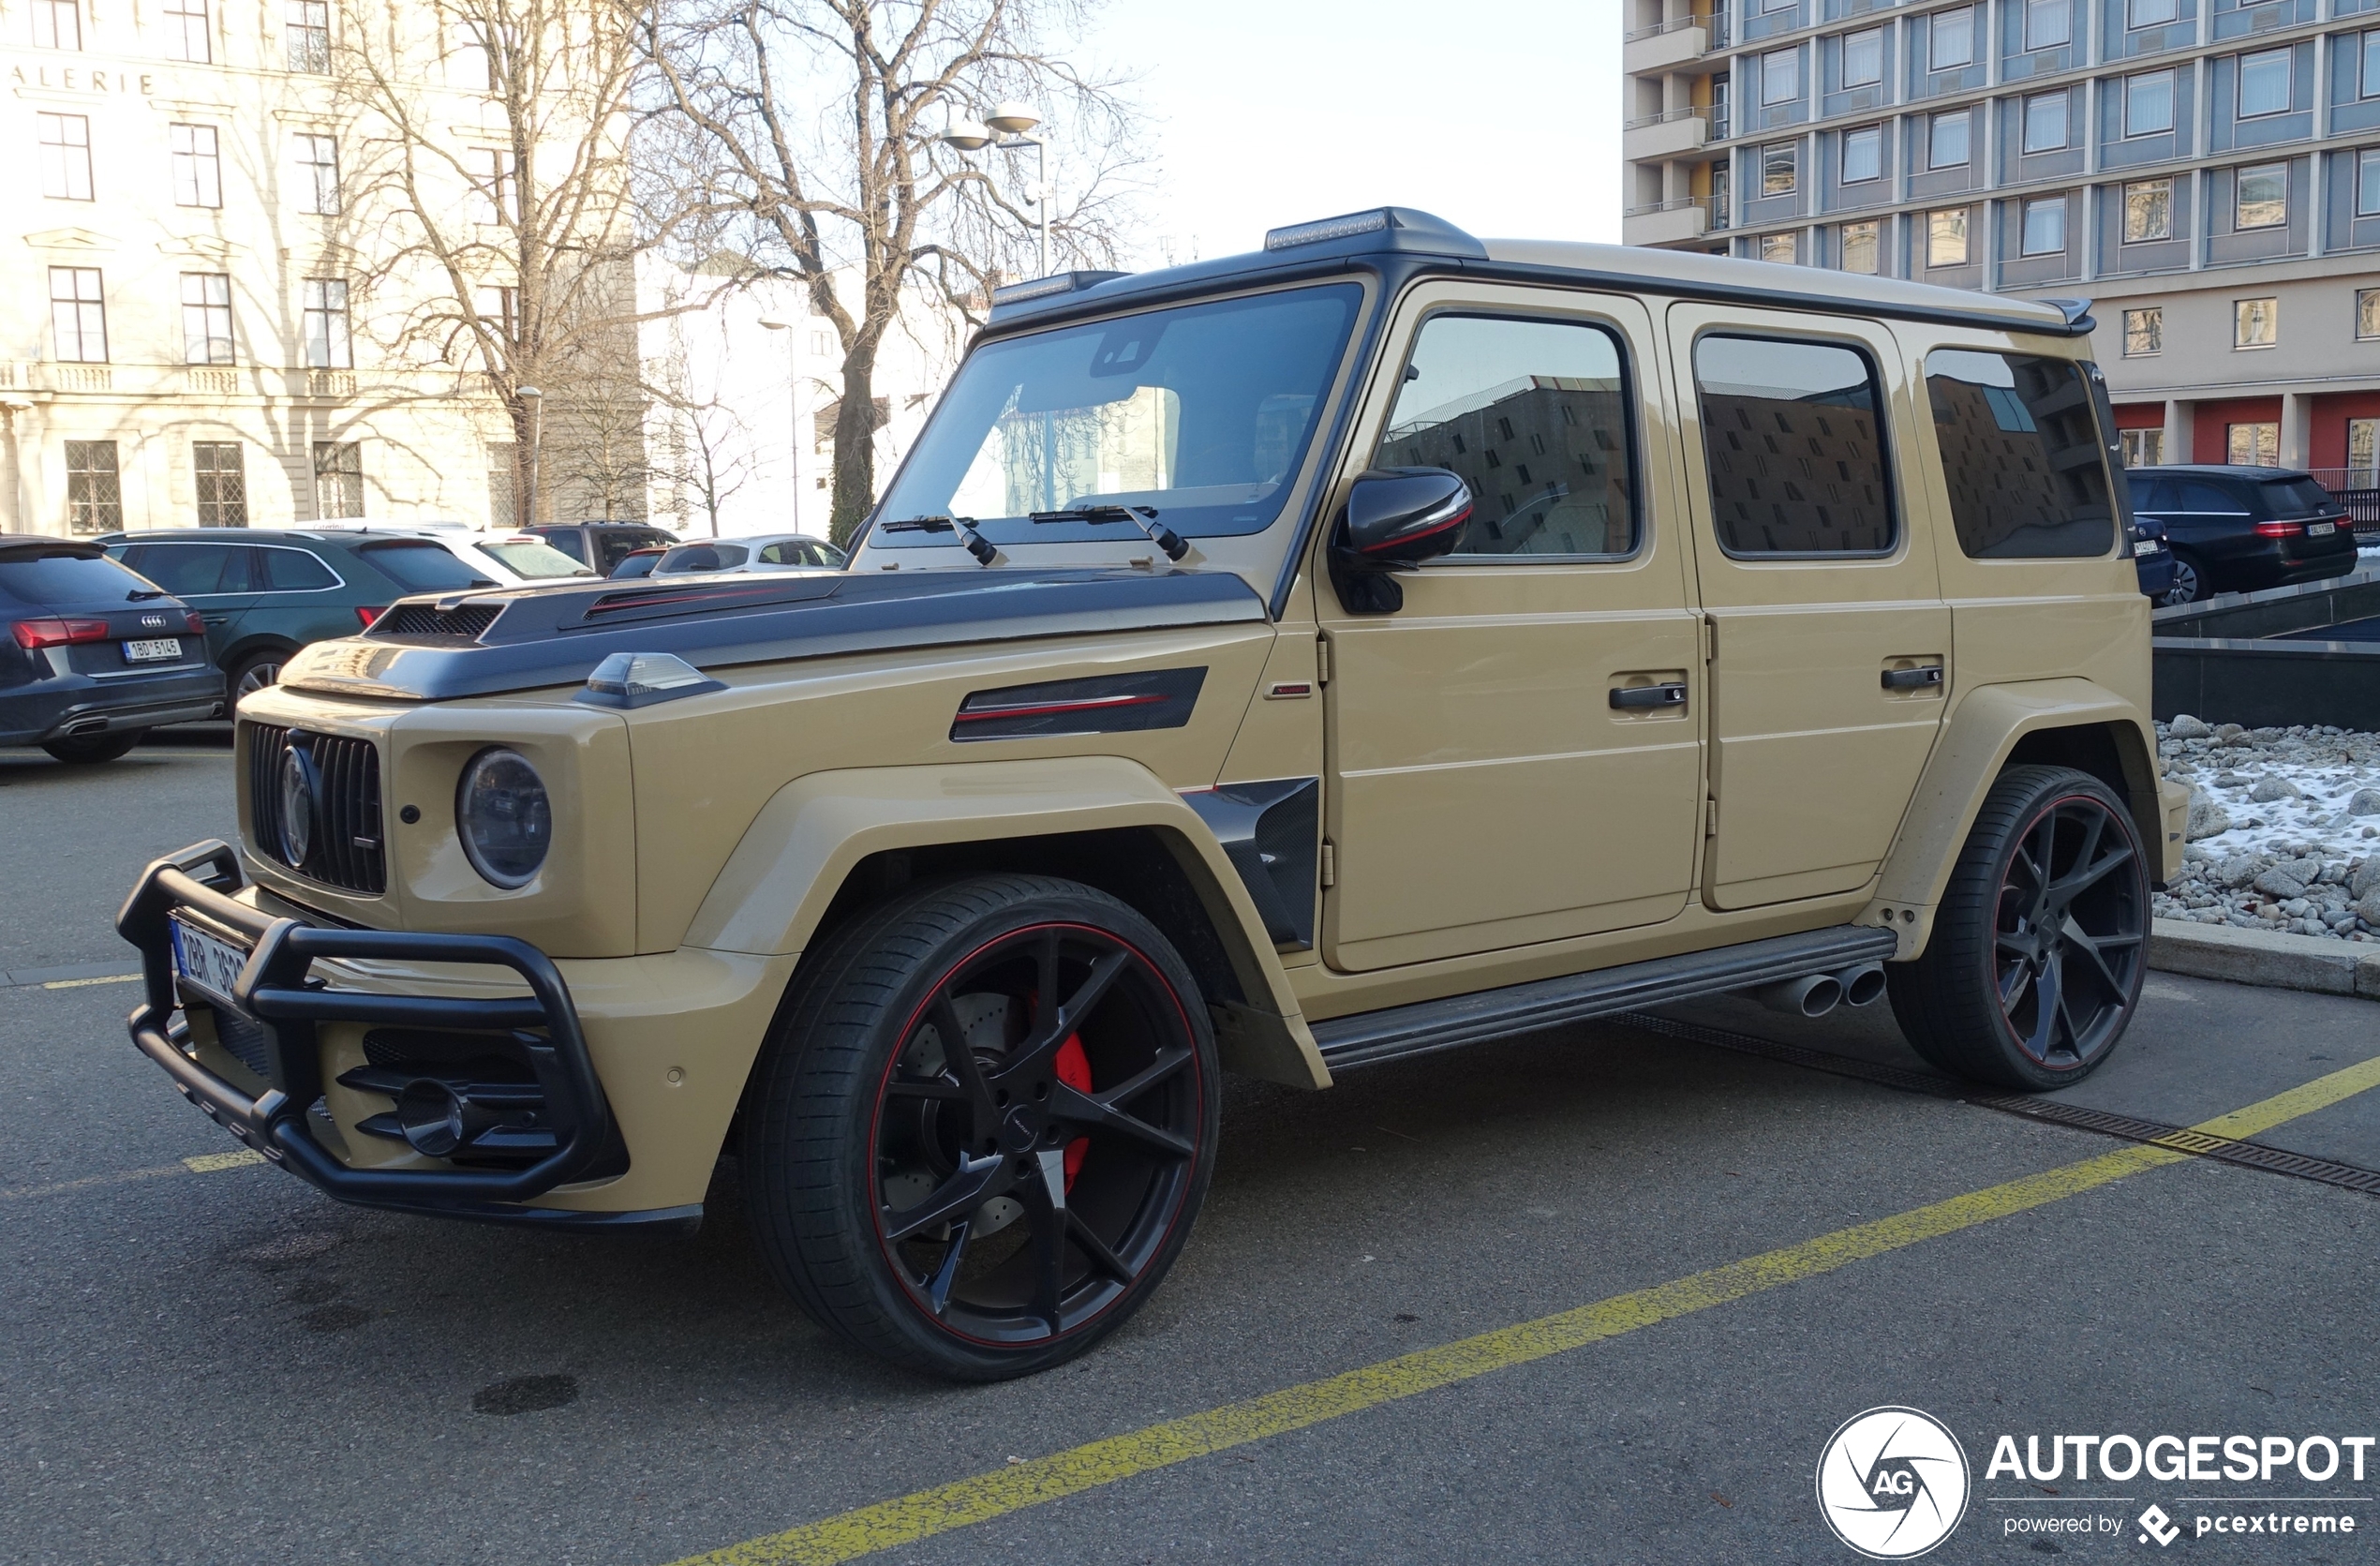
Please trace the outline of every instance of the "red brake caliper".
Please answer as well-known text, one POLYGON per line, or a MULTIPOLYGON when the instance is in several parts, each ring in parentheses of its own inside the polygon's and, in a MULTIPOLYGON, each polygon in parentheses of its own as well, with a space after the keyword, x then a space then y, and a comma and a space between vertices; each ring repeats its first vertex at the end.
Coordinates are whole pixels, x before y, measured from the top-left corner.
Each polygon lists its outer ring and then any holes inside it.
MULTIPOLYGON (((1086 1053, 1078 1033, 1068 1037, 1056 1051, 1055 1067, 1057 1078, 1067 1086, 1086 1095, 1093 1090, 1093 1080, 1086 1053)), ((1088 1148, 1088 1137, 1079 1137, 1069 1141, 1064 1154, 1064 1168, 1067 1186, 1070 1190, 1088 1148)))

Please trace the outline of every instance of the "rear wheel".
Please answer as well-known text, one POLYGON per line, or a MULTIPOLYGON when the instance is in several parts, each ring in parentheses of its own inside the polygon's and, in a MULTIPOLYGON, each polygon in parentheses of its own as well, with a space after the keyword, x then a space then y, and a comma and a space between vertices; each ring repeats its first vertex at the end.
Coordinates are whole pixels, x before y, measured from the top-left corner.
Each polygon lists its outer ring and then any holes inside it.
POLYGON ((2195 559, 2179 550, 2173 550, 2174 580, 2161 601, 2167 605, 2177 605, 2199 601, 2208 596, 2209 589, 2203 568, 2195 559))
POLYGON ((112 731, 83 738, 66 738, 44 742, 41 748, 61 763, 81 765, 100 764, 119 758, 137 746, 146 733, 145 729, 112 731))
POLYGON ((774 1274, 823 1322, 857 1346, 896 1363, 962 1380, 989 1380, 1038 1371, 1078 1354, 1123 1321, 1154 1290, 1185 1242, 1209 1181, 1218 1126, 1215 1052, 1204 1007, 1186 967, 1159 932, 1125 904, 1078 883, 999 874, 912 892, 863 918, 806 964, 747 1097, 743 1170, 755 1234, 774 1274))
POLYGON ((243 698, 277 682, 288 654, 278 649, 251 654, 240 661, 226 676, 230 698, 234 707, 243 698))
POLYGON ((2030 765, 2011 768, 1995 783, 1961 853, 1923 957, 1887 969, 1892 1007, 1912 1047, 1940 1069, 1995 1085, 2036 1091, 2068 1085, 2090 1074, 2113 1050, 2135 1010, 2145 965, 2150 892, 2145 857, 2126 808, 2101 781, 2071 768, 2030 765))

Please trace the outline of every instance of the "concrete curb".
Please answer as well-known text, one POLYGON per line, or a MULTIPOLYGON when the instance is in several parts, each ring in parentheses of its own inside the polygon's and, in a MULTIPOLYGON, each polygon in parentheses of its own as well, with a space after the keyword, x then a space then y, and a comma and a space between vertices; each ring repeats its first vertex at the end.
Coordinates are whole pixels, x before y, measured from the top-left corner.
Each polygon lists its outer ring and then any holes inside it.
POLYGON ((2380 1000, 2380 946, 2169 919, 2152 920, 2149 962, 2153 970, 2253 985, 2380 1000))

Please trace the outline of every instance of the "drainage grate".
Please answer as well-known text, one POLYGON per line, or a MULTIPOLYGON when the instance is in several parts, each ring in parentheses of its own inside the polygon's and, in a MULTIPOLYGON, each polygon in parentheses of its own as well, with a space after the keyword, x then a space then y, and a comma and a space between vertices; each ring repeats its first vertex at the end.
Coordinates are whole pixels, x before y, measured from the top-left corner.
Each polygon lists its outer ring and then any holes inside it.
POLYGON ((2380 1170, 2331 1161, 2161 1123, 2023 1095, 1991 1095, 1972 1091, 1949 1078, 1642 1013, 1625 1013, 1610 1021, 1652 1033, 1933 1096, 1956 1100, 2038 1121, 2164 1147, 2192 1155, 2373 1194, 2380 1194, 2380 1170))

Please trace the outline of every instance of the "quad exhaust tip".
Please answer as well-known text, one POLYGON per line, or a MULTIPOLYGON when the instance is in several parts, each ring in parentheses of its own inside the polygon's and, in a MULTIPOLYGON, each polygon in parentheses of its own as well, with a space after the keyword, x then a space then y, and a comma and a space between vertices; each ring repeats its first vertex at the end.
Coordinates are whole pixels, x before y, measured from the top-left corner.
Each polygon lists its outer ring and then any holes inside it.
POLYGON ((1750 996, 1767 1007, 1788 1014, 1812 1019, 1825 1015, 1839 1004, 1861 1007, 1878 1000, 1885 992, 1885 977, 1880 962, 1865 962, 1831 973, 1811 974, 1765 985, 1750 991, 1750 996))

